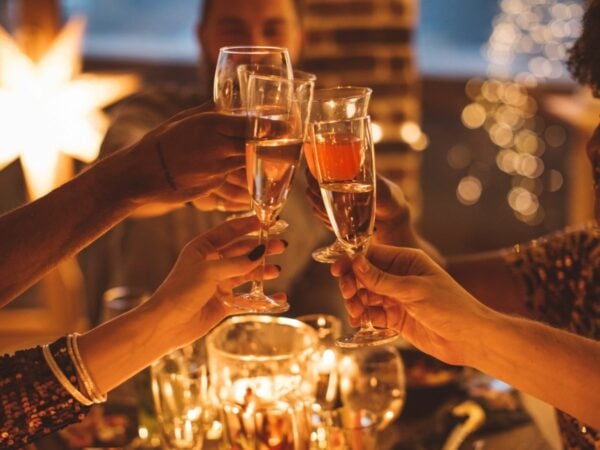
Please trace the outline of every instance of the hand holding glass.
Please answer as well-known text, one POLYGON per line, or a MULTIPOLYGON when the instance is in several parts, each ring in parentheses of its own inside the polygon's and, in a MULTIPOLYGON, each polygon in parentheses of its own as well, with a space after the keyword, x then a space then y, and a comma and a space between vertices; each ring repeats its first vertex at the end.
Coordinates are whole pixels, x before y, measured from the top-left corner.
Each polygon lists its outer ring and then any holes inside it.
MULTIPOLYGON (((366 117, 328 122, 318 122, 310 124, 310 136, 319 185, 329 220, 340 243, 347 254, 351 257, 365 253, 373 233, 375 218, 376 180, 374 146, 372 138, 370 118, 366 117)), ((374 327, 368 315, 367 309, 361 318, 361 328, 355 335, 339 338, 337 344, 343 347, 355 347, 367 345, 376 345, 392 341, 399 335, 392 329, 374 327)))

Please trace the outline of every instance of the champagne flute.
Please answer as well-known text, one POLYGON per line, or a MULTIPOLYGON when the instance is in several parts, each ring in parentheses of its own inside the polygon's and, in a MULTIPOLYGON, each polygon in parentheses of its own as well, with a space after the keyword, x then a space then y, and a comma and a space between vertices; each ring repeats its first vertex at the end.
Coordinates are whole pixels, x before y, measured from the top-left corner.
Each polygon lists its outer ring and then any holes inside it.
MULTIPOLYGON (((248 186, 252 201, 253 209, 260 221, 259 244, 267 243, 269 229, 275 222, 287 199, 296 169, 299 164, 306 131, 310 103, 314 86, 314 81, 291 80, 277 76, 250 74, 248 84, 248 97, 247 101, 251 135, 246 141, 246 165, 248 186)), ((250 293, 239 295, 226 301, 231 305, 249 312, 277 313, 289 310, 289 304, 279 302, 264 293, 262 274, 253 284, 250 293)), ((263 270, 265 262, 263 258, 263 270)))
POLYGON ((353 410, 368 409, 377 416, 377 430, 383 430, 398 417, 404 405, 406 392, 404 367, 398 351, 392 346, 378 346, 358 349, 345 353, 341 360, 339 368, 341 400, 344 406, 353 410))
POLYGON ((259 46, 233 46, 220 48, 214 77, 213 98, 217 111, 227 114, 247 115, 248 109, 246 104, 247 76, 252 72, 252 68, 260 66, 270 67, 271 74, 292 80, 293 76, 292 65, 287 49, 279 47, 259 46))
MULTIPOLYGON (((339 87, 316 89, 311 107, 311 122, 322 122, 356 118, 368 115, 368 107, 372 90, 365 87, 339 86, 339 87)), ((322 263, 332 263, 342 255, 345 251, 340 241, 336 239, 334 243, 328 246, 315 250, 312 255, 313 259, 322 263)), ((317 177, 313 151, 309 141, 305 144, 304 151, 305 156, 310 173, 316 179, 317 177)))
MULTIPOLYGON (((376 180, 374 146, 372 138, 370 116, 351 119, 312 123, 310 127, 311 141, 315 156, 314 160, 321 193, 330 222, 339 241, 347 254, 351 257, 361 254, 365 254, 374 230, 376 201, 376 180)), ((352 336, 343 336, 335 342, 342 347, 353 347, 377 345, 389 342, 397 338, 399 334, 393 329, 373 327, 367 308, 361 318, 361 329, 352 336)))

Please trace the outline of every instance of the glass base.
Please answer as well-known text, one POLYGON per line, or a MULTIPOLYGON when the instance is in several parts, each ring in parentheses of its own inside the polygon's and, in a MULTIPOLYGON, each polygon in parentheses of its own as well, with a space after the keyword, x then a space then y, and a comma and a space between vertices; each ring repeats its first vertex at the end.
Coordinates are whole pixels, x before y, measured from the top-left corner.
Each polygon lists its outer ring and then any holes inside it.
POLYGON ((312 253, 312 257, 315 261, 326 264, 331 264, 338 260, 342 256, 346 254, 345 250, 340 243, 336 240, 334 243, 326 247, 319 248, 312 253))
POLYGON ((383 328, 369 328, 360 330, 353 335, 344 336, 336 340, 336 346, 344 348, 353 348, 378 345, 387 344, 395 340, 399 337, 399 333, 393 329, 383 328))
POLYGON ((289 303, 285 302, 285 303, 278 302, 274 299, 264 294, 250 293, 242 294, 222 301, 228 306, 238 309, 243 313, 252 313, 275 314, 286 312, 290 307, 289 303))

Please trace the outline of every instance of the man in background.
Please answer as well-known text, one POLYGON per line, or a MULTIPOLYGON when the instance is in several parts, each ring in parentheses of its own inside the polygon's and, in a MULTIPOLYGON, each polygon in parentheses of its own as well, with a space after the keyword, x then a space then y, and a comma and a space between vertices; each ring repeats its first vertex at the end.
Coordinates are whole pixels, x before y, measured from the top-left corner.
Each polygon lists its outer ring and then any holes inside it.
MULTIPOLYGON (((294 65, 299 63, 303 40, 301 7, 297 0, 206 0, 202 3, 200 21, 196 29, 197 40, 202 49, 200 67, 206 70, 208 82, 187 86, 166 85, 153 87, 121 104, 102 145, 101 155, 105 156, 136 141, 149 130, 181 110, 197 106, 212 98, 212 77, 220 47, 235 45, 262 45, 287 47, 294 65)), ((233 212, 250 209, 244 173, 233 176, 220 192, 195 203, 195 207, 181 208, 158 204, 148 206, 109 233, 82 256, 82 265, 86 279, 88 294, 92 302, 92 318, 94 322, 99 318, 102 294, 111 287, 128 286, 152 292, 168 272, 184 244, 198 234, 223 221, 233 212)), ((285 257, 272 259, 283 268, 280 278, 275 284, 267 283, 267 292, 283 290, 290 295, 291 315, 313 312, 326 312, 343 316, 343 306, 334 281, 329 275, 327 266, 314 263, 311 258, 311 251, 333 238, 316 218, 304 194, 306 188, 303 173, 298 173, 282 216, 290 225, 283 237, 290 243, 285 257), (311 286, 310 292, 293 292, 295 286, 311 286), (302 279, 308 272, 311 279, 309 283, 302 279)))

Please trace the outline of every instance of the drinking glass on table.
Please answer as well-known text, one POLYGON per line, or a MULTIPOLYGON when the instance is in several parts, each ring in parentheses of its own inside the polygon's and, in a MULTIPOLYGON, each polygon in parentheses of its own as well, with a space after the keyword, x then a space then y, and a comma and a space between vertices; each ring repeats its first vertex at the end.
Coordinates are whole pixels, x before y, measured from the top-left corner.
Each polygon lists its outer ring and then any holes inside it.
MULTIPOLYGON (((260 222, 259 245, 267 242, 269 229, 275 222, 287 199, 296 169, 300 162, 301 152, 305 137, 310 103, 314 86, 314 81, 291 80, 277 76, 250 74, 248 84, 247 100, 249 123, 249 133, 246 143, 246 166, 248 186, 252 202, 252 207, 260 222)), ((240 294, 226 301, 229 305, 248 312, 279 313, 289 309, 289 304, 280 302, 264 294, 262 274, 252 284, 251 292, 244 294, 240 294)))
POLYGON ((352 410, 368 409, 377 416, 377 429, 382 430, 398 417, 404 405, 406 392, 404 366, 398 351, 392 346, 379 346, 375 347, 363 348, 345 352, 339 365, 340 389, 342 404, 352 410))
MULTIPOLYGON (((350 256, 365 254, 374 231, 376 200, 376 180, 374 146, 372 138, 370 117, 324 122, 310 123, 310 136, 319 186, 328 217, 336 235, 344 250, 350 256)), ((367 309, 361 318, 361 329, 352 336, 341 337, 336 343, 343 347, 353 347, 382 344, 396 339, 398 335, 396 331, 386 328, 375 328, 370 320, 367 309)))
MULTIPOLYGON (((312 101, 310 122, 324 122, 364 117, 368 115, 368 107, 372 90, 366 87, 340 86, 342 87, 325 88, 316 90, 312 101)), ((332 245, 315 250, 312 254, 314 260, 323 263, 333 263, 340 255, 344 254, 344 249, 340 241, 336 240, 332 245)), ((309 170, 313 178, 317 179, 316 169, 314 159, 314 153, 310 142, 306 142, 304 152, 309 170)))

